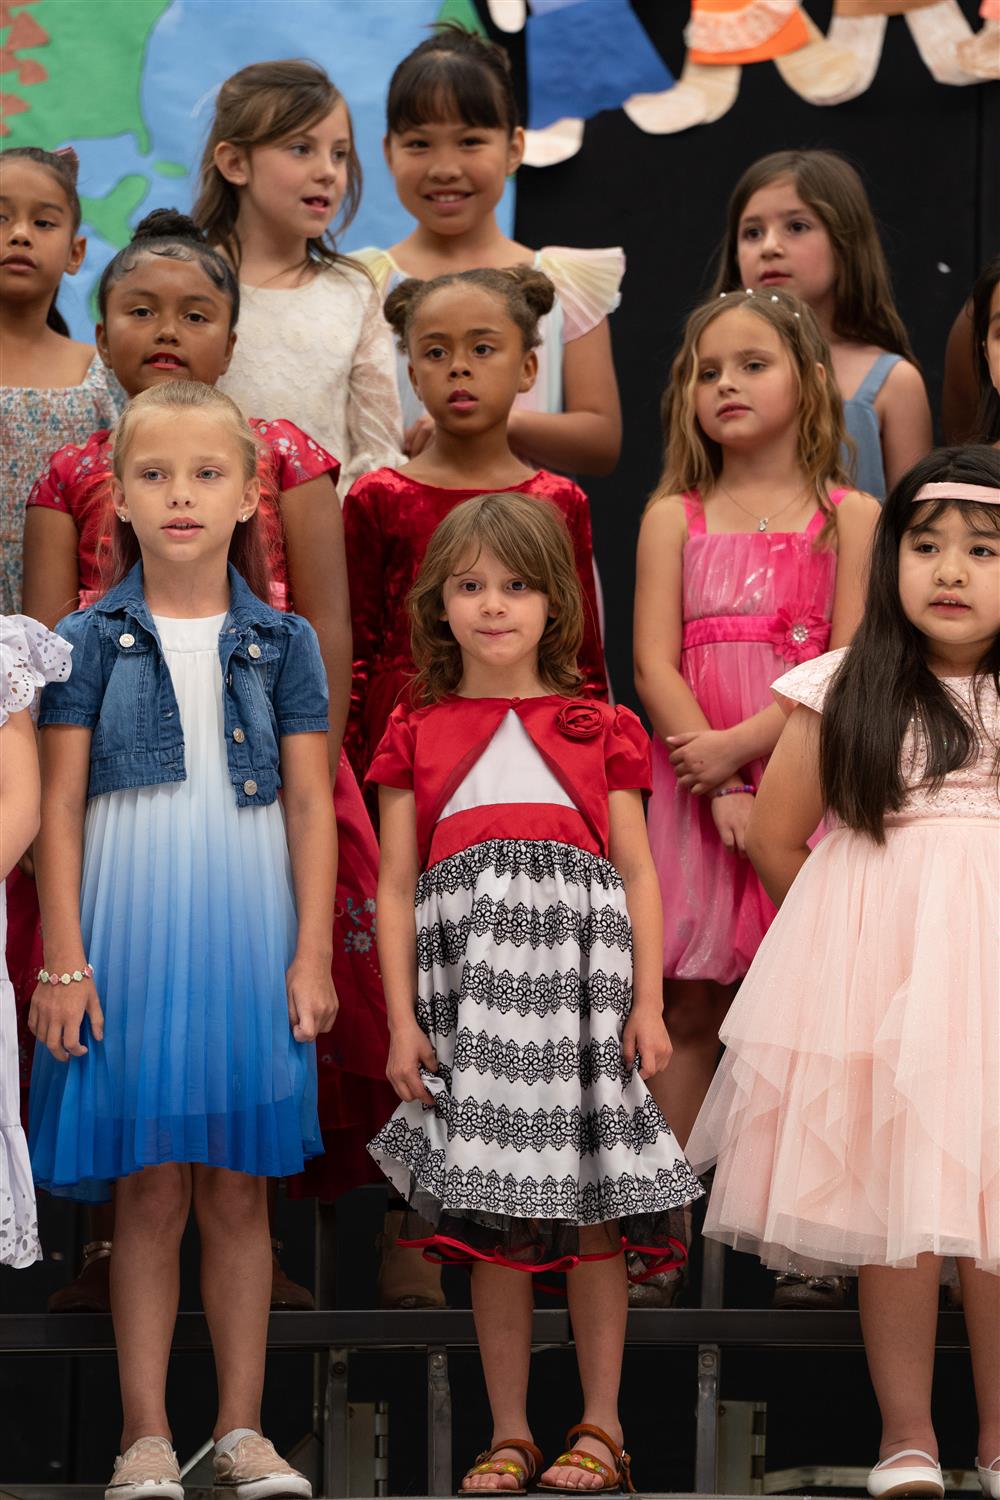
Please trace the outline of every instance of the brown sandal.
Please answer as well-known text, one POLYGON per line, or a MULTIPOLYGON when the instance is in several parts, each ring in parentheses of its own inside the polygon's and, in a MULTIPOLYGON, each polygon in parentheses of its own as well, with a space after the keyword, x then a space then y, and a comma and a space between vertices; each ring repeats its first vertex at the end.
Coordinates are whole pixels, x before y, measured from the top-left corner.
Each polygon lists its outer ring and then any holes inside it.
POLYGON ((550 1485, 539 1482, 538 1489, 579 1495, 588 1494, 600 1494, 624 1489, 629 1494, 636 1493, 631 1473, 630 1456, 612 1440, 608 1434, 598 1427, 581 1423, 569 1430, 566 1438, 567 1450, 560 1454, 551 1467, 571 1467, 580 1468, 599 1475, 604 1482, 599 1486, 583 1488, 575 1487, 569 1490, 562 1486, 550 1485), (615 1469, 588 1452, 571 1447, 573 1440, 581 1435, 594 1437, 608 1449, 615 1461, 615 1469))
POLYGON ((466 1472, 458 1494, 498 1494, 512 1496, 524 1496, 527 1492, 527 1484, 538 1472, 544 1460, 541 1451, 527 1439, 517 1438, 497 1442, 488 1450, 478 1455, 474 1465, 466 1472), (518 1488, 500 1487, 493 1489, 468 1489, 465 1482, 473 1476, 486 1473, 503 1474, 513 1474, 518 1480, 518 1488), (531 1469, 512 1460, 497 1460, 493 1455, 505 1449, 511 1449, 522 1453, 531 1463, 531 1469))

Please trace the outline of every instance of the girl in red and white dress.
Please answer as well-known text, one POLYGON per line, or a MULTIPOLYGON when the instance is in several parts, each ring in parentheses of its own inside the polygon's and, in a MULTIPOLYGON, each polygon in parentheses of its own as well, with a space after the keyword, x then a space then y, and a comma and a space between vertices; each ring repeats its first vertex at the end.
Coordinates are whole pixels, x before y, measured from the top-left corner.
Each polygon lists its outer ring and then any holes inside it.
POLYGON ((482 495, 457 506, 435 531, 410 599, 417 678, 413 701, 395 708, 368 777, 379 786, 382 839, 377 934, 390 1022, 389 1076, 402 1102, 369 1149, 411 1209, 406 1238, 433 1257, 471 1264, 473 1305, 494 1424, 489 1450, 465 1477, 464 1490, 509 1490, 537 1477, 548 1488, 612 1489, 629 1479, 617 1404, 626 1312, 625 1247, 642 1257, 644 1275, 684 1258, 670 1220, 702 1191, 645 1083, 670 1057, 660 995, 661 912, 657 878, 646 837, 641 796, 650 782, 649 741, 634 713, 580 698, 576 654, 583 634, 581 593, 567 528, 553 507, 526 495, 482 495), (565 1269, 584 1398, 583 1423, 569 1433, 566 1452, 547 1468, 531 1439, 526 1407, 530 1353, 533 1273, 565 1269))

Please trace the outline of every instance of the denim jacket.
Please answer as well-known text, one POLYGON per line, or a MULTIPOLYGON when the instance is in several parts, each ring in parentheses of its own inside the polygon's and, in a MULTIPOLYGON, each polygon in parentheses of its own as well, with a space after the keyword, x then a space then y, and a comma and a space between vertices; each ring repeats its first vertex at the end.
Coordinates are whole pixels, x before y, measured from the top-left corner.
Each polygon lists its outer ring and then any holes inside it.
MULTIPOLYGON (((48 684, 42 695, 38 725, 76 725, 93 729, 88 798, 119 790, 180 781, 186 779, 184 736, 171 676, 143 590, 142 566, 139 562, 115 588, 93 605, 60 620, 56 631, 73 646, 72 673, 66 682, 48 684)), ((227 760, 238 806, 254 806, 274 802, 280 784, 279 747, 281 735, 327 731, 328 696, 326 677, 315 632, 305 619, 276 611, 256 597, 239 574, 229 566, 230 607, 219 637, 227 760)))

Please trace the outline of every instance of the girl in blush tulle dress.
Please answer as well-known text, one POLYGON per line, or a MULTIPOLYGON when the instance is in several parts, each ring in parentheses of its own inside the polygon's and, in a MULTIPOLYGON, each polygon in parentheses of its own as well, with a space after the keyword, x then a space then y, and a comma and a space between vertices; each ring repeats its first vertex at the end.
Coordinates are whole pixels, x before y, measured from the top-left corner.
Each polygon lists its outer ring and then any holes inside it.
POLYGON ((35 850, 46 955, 28 1017, 36 1042, 30 1101, 30 1157, 36 1181, 59 1196, 99 1201, 115 1181, 115 1234, 110 1285, 125 1420, 109 1496, 184 1500, 165 1407, 167 1369, 177 1307, 180 1239, 193 1208, 202 1241, 201 1288, 219 1379, 214 1478, 244 1500, 275 1493, 308 1497, 312 1490, 260 1434, 260 1413, 272 1272, 265 1178, 293 1173, 322 1148, 316 1106, 315 1037, 332 1025, 337 1006, 330 971, 337 835, 328 781, 326 678, 315 632, 305 620, 266 604, 269 579, 257 519, 257 445, 234 403, 208 386, 191 381, 162 384, 133 399, 116 429, 112 491, 115 581, 99 602, 60 621, 59 632, 74 648, 72 677, 45 689, 40 707, 44 814, 35 850))
POLYGON ((1000 1497, 1000 1375, 995 1349, 1000 1320, 1000 719, 1000 455, 984 446, 933 453, 906 475, 889 497, 876 535, 866 612, 852 646, 799 666, 776 681, 775 693, 795 707, 766 773, 747 843, 765 886, 781 906, 720 1033, 727 1050, 688 1142, 698 1169, 717 1163, 704 1232, 781 1268, 790 1262, 824 1271, 858 1268, 863 1333, 884 1429, 879 1463, 868 1480, 871 1495, 943 1494, 930 1401, 941 1257, 957 1256, 979 1408, 979 1477, 986 1496, 1000 1497), (824 812, 830 830, 811 853, 806 841, 824 812))
POLYGON ((646 842, 640 793, 648 779, 648 740, 631 711, 570 696, 580 683, 574 656, 582 635, 582 601, 566 527, 551 506, 527 496, 487 494, 459 505, 436 530, 411 598, 418 706, 395 708, 370 773, 379 788, 382 836, 378 924, 391 1036, 388 1075, 403 1102, 369 1149, 412 1210, 408 1238, 433 1255, 471 1265, 473 1307, 494 1423, 489 1449, 467 1475, 462 1490, 509 1490, 535 1477, 547 1488, 631 1488, 618 1413, 618 1387, 625 1330, 627 1245, 652 1269, 684 1258, 672 1232, 675 1212, 702 1192, 645 1083, 670 1055, 659 993, 660 908, 656 877, 646 842), (584 1388, 583 1426, 571 1430, 564 1453, 548 1468, 531 1439, 526 1409, 532 1316, 532 1273, 564 1269, 584 1388))
POLYGON ((635 616, 636 683, 655 730, 650 840, 660 876, 664 908, 664 971, 668 1026, 677 1031, 671 1067, 654 1087, 683 1142, 715 1070, 718 1026, 774 913, 745 855, 743 844, 755 789, 784 721, 768 686, 785 667, 849 640, 860 616, 864 566, 878 505, 840 483, 841 405, 832 381, 824 377, 829 352, 808 309, 789 296, 738 293, 708 302, 691 316, 666 397, 667 461, 664 478, 643 519, 639 542, 635 616))
POLYGON ((5 963, 6 921, 4 879, 37 833, 39 821, 39 778, 34 732, 29 710, 44 682, 66 679, 70 670, 70 645, 33 620, 23 616, 0 616, 0 1265, 28 1267, 41 1257, 35 1213, 35 1199, 27 1147, 19 1115, 15 1002, 5 963))

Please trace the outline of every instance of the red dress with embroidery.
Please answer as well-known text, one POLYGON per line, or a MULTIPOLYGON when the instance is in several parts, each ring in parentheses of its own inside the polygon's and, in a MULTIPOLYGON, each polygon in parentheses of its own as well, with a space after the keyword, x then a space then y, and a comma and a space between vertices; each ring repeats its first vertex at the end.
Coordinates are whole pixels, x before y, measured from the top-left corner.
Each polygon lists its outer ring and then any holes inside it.
MULTIPOLYGON (((713 729, 727 729, 773 704, 770 685, 791 665, 819 655, 828 648, 836 575, 837 551, 816 542, 827 516, 819 509, 803 532, 708 533, 699 496, 684 496, 689 534, 683 550, 683 630, 680 672, 713 729)), ((775 911, 748 859, 725 850, 713 819, 710 797, 694 795, 678 785, 666 746, 655 737, 653 753, 653 790, 648 819, 649 839, 660 876, 664 913, 664 972, 667 978, 735 983, 745 975, 775 911)), ((760 782, 766 762, 760 759, 742 768, 746 782, 760 782)), ((836 490, 829 497, 837 505, 846 491, 836 490)))
MULTIPOLYGON (((334 790, 339 849, 332 973, 341 1005, 334 1031, 318 1038, 319 1111, 325 1149, 293 1183, 292 1190, 331 1199, 359 1183, 377 1181, 365 1143, 393 1109, 395 1097, 385 1078, 388 1038, 384 1000, 375 947, 375 898, 378 874, 378 849, 371 823, 346 756, 342 753, 334 790)), ((47 472, 36 482, 27 503, 67 512, 77 526, 81 605, 88 603, 102 591, 101 556, 106 554, 106 514, 111 445, 109 429, 96 431, 83 445, 66 445, 54 454, 47 472)), ((258 467, 272 573, 272 604, 281 609, 290 607, 279 507, 280 494, 327 473, 336 484, 341 464, 290 421, 253 419, 248 421, 261 449, 258 467)), ((12 877, 13 920, 9 927, 8 960, 21 1015, 28 1003, 42 959, 35 883, 12 877)), ((29 1050, 22 1036, 22 1079, 26 1084, 29 1050)))
POLYGON ((421 875, 416 888, 416 1019, 433 1044, 438 1068, 422 1073, 434 1107, 404 1102, 370 1145, 373 1155, 412 1210, 404 1237, 435 1259, 486 1260, 532 1272, 571 1269, 580 1259, 580 1227, 603 1229, 600 1256, 635 1250, 643 1266, 636 1279, 683 1260, 677 1212, 703 1192, 643 1080, 622 1061, 622 1036, 632 1001, 632 934, 622 878, 608 856, 610 791, 649 787, 649 742, 635 714, 594 700, 570 701, 560 697, 467 699, 452 695, 430 709, 395 708, 369 774, 372 782, 413 791, 421 875))
MULTIPOLYGON (((389 467, 362 476, 349 491, 344 508, 345 535, 351 591, 354 662, 350 712, 344 744, 359 779, 364 778, 393 706, 401 701, 414 670, 410 648, 410 627, 405 606, 406 597, 414 583, 430 539, 438 524, 460 503, 490 490, 447 488, 420 483, 389 467)), ((584 600, 585 632, 578 663, 584 678, 582 696, 607 698, 607 684, 601 643, 588 500, 581 488, 566 477, 541 470, 510 491, 552 501, 564 516, 570 533, 584 600)))

